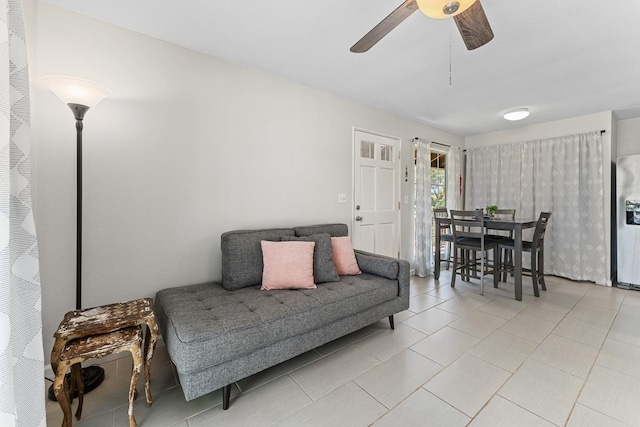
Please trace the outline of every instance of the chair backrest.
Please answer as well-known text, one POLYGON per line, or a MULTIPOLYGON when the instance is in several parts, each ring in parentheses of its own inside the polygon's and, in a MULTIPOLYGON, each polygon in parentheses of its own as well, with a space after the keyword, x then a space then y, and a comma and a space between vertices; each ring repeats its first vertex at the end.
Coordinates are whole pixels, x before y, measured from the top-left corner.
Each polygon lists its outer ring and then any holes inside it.
POLYGON ((433 208, 433 211, 434 217, 444 217, 444 218, 448 217, 448 215, 447 208, 433 208))
POLYGON ((455 241, 460 238, 483 238, 484 234, 484 217, 481 209, 468 211, 452 210, 450 211, 452 222, 452 229, 455 241))
POLYGON ((508 217, 510 216, 512 220, 516 218, 515 217, 516 209, 497 209, 494 213, 496 215, 508 217))
MULTIPOLYGON (((434 218, 447 218, 449 215, 447 211, 447 210, 446 206, 445 208, 433 208, 433 210, 434 218)), ((450 224, 443 224, 441 223, 439 229, 440 227, 440 232, 441 234, 449 232, 450 228, 450 224)))
MULTIPOLYGON (((514 221, 515 217, 516 209, 497 209, 494 213, 496 216, 502 219, 511 217, 509 218, 514 221)), ((513 230, 507 231, 501 231, 491 230, 487 232, 489 234, 508 237, 513 239, 513 230)))
POLYGON ((551 212, 541 212, 535 228, 532 245, 536 248, 542 246, 544 242, 544 236, 546 231, 547 225, 549 221, 551 216, 551 212))

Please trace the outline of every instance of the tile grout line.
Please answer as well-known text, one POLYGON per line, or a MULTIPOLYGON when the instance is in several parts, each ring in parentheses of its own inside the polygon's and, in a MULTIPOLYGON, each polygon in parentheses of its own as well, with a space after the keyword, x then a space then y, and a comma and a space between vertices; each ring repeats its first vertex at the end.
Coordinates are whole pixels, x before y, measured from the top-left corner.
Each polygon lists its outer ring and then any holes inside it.
MULTIPOLYGON (((569 422, 574 412, 580 398, 592 373, 593 369, 596 364, 605 342, 618 315, 622 302, 619 306, 613 321, 609 327, 605 336, 605 338, 599 348, 597 353, 585 378, 581 386, 577 396, 573 403, 573 404, 564 425, 566 426, 569 422)), ((585 295, 578 301, 581 301, 586 295, 585 295)), ((607 415, 608 418, 613 418, 607 415)), ((624 296, 623 299, 624 302, 624 296)))

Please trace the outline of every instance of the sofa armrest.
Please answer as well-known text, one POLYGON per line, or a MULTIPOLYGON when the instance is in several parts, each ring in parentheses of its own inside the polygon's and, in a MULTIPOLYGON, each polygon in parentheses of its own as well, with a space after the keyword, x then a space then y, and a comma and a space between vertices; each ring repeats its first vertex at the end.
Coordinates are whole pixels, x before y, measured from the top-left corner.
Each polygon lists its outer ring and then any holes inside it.
POLYGON ((410 272, 410 263, 404 260, 376 254, 359 250, 354 250, 356 259, 360 269, 364 272, 381 276, 394 280, 398 280, 398 296, 408 298, 409 294, 410 272))

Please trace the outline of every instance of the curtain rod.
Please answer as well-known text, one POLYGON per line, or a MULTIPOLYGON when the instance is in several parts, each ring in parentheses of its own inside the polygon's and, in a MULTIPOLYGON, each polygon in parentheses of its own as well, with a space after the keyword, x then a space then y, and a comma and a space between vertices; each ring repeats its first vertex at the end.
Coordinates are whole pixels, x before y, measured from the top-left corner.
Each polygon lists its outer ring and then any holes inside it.
MULTIPOLYGON (((432 143, 448 147, 452 147, 450 145, 434 141, 431 141, 431 143, 432 143)), ((606 133, 606 130, 600 130, 600 132, 601 134, 606 133)), ((414 137, 414 141, 421 139, 418 137, 414 137)))
MULTIPOLYGON (((607 132, 605 131, 607 130, 602 129, 600 130, 599 131, 601 135, 607 132)), ((463 152, 466 155, 467 150, 465 149, 464 148, 463 152)), ((599 132, 597 131, 592 131, 595 132, 599 132)))
MULTIPOLYGON (((434 141, 429 142, 432 144, 435 144, 447 147, 451 147, 451 146, 447 144, 441 143, 434 141)), ((414 141, 418 140, 421 138, 417 137, 414 137, 414 141)))
MULTIPOLYGON (((451 145, 446 144, 434 141, 431 141, 432 144, 435 144, 451 148, 451 145)), ((600 130, 600 134, 602 135, 602 134, 606 133, 606 130, 600 130)), ((414 141, 418 140, 421 138, 417 137, 414 137, 414 141)), ((466 149, 464 149, 463 152, 466 152, 466 149)))

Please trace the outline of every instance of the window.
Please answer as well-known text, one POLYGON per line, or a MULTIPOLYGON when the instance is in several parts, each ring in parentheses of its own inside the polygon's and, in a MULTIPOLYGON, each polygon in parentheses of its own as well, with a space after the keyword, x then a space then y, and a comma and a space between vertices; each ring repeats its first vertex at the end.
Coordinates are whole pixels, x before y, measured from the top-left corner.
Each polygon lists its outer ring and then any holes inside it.
POLYGON ((446 190, 445 186, 446 180, 446 154, 436 153, 438 152, 431 152, 431 188, 432 208, 446 207, 446 190))
MULTIPOLYGON (((446 190, 445 186, 446 182, 446 154, 431 152, 431 194, 432 208, 441 208, 446 207, 446 190)), ((441 246, 440 249, 441 253, 446 250, 445 246, 446 246, 445 242, 441 242, 441 246)), ((432 224, 432 236, 435 236, 435 221, 432 224)), ((433 239, 433 249, 435 252, 435 239, 433 239)))
MULTIPOLYGON (((432 208, 446 207, 446 153, 431 152, 431 188, 432 208)), ((415 199, 415 190, 417 186, 416 175, 417 177, 417 169, 416 165, 417 161, 417 148, 414 152, 414 201, 415 199)), ((414 219, 415 217, 415 210, 414 212, 414 219)))
MULTIPOLYGON (((430 152, 431 168, 431 208, 437 208, 446 207, 446 154, 434 151, 430 152)), ((416 199, 417 179, 417 148, 414 151, 414 200, 416 199)), ((433 237, 435 232, 435 223, 432 221, 432 228, 431 232, 433 237)), ((416 206, 414 205, 413 217, 415 222, 416 214, 416 206)), ((445 242, 441 242, 441 251, 445 249, 445 242)), ((431 243, 435 246, 435 238, 431 243)), ((416 237, 414 236, 414 242, 416 237)))

